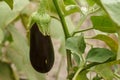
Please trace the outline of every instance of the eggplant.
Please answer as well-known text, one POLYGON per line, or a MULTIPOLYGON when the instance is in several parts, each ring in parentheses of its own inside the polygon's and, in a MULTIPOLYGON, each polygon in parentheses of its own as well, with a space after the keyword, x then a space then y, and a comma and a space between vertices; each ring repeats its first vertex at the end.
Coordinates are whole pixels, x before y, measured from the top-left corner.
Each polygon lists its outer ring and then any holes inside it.
POLYGON ((44 35, 40 32, 38 27, 36 23, 35 23, 30 30, 30 61, 32 65, 35 70, 41 73, 45 73, 51 70, 52 67, 54 63, 54 51, 51 39, 51 37, 47 35, 47 36, 44 35))

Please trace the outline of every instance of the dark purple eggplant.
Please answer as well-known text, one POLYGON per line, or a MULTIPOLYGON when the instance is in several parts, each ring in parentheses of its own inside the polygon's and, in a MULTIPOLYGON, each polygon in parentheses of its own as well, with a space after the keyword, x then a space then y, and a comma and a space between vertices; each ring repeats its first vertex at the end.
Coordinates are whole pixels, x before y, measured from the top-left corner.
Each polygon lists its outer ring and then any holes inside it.
POLYGON ((54 52, 52 42, 50 36, 45 36, 40 32, 38 27, 37 24, 34 24, 30 30, 30 60, 32 65, 35 70, 41 73, 45 73, 49 71, 50 71, 50 70, 52 67, 54 63, 54 52))

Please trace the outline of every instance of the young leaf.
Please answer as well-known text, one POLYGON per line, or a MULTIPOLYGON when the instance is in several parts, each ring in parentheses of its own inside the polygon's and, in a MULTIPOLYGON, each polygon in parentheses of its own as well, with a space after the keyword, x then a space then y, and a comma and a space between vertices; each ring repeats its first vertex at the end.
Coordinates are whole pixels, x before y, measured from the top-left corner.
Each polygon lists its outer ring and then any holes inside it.
POLYGON ((93 26, 94 29, 99 30, 104 32, 113 33, 117 32, 118 28, 116 24, 114 23, 113 22, 109 17, 105 16, 92 16, 91 19, 93 26))
POLYGON ((86 46, 84 39, 84 36, 82 35, 78 36, 76 36, 68 38, 66 42, 66 48, 70 50, 74 53, 78 53, 79 54, 84 53, 86 46))
POLYGON ((79 6, 75 5, 69 5, 65 6, 65 11, 64 12, 65 16, 69 15, 76 12, 81 12, 81 8, 80 10, 79 6))
POLYGON ((76 12, 81 12, 81 10, 74 0, 64 0, 64 5, 65 9, 63 9, 65 17, 66 16, 76 12))
POLYGON ((99 34, 95 36, 91 39, 96 39, 104 41, 111 49, 112 51, 116 53, 118 50, 118 43, 114 40, 111 38, 107 36, 102 34, 99 34))
POLYGON ((87 57, 86 58, 87 61, 92 62, 102 63, 114 57, 115 55, 113 52, 107 49, 103 48, 92 48, 88 53, 87 57))

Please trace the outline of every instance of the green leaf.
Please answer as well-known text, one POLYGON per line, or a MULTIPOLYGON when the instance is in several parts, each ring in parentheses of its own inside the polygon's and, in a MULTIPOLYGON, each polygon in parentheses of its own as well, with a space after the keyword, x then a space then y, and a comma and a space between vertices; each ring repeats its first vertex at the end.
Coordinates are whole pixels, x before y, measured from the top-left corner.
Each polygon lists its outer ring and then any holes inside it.
MULTIPOLYGON (((91 70, 95 72, 105 79, 106 80, 113 80, 113 76, 115 80, 119 80, 120 79, 115 79, 115 77, 113 71, 117 68, 110 68, 114 66, 113 65, 119 64, 118 65, 120 64, 120 60, 114 60, 116 61, 107 62, 109 63, 100 64, 96 66, 94 66, 94 67, 89 70, 91 70)), ((101 79, 100 78, 100 80, 101 80, 101 79)))
POLYGON ((110 59, 114 57, 115 55, 113 52, 107 49, 103 48, 92 48, 88 53, 87 57, 86 58, 87 61, 92 62, 102 63, 105 62, 110 59))
POLYGON ((84 70, 86 71, 84 71, 80 73, 79 74, 76 79, 77 80, 90 80, 86 77, 88 76, 86 75, 88 71, 84 70))
POLYGON ((81 10, 78 5, 69 5, 65 6, 65 11, 64 12, 65 16, 69 15, 76 12, 81 12, 81 10))
POLYGON ((86 46, 84 39, 84 36, 82 35, 78 36, 76 36, 68 38, 66 42, 66 48, 70 50, 74 53, 75 53, 79 54, 84 53, 86 46))
POLYGON ((96 3, 92 0, 86 0, 89 5, 92 6, 96 3))
MULTIPOLYGON (((113 80, 114 76, 113 72, 112 71, 110 66, 106 64, 102 64, 95 66, 92 70, 94 71, 102 77, 105 79, 103 80, 113 80)), ((100 78, 100 80, 101 80, 101 79, 100 78)))
POLYGON ((97 74, 93 79, 94 80, 101 80, 101 76, 100 78, 97 74))
MULTIPOLYGON (((29 2, 28 0, 14 0, 14 8, 12 11, 7 4, 6 6, 6 3, 2 2, 0 2, 0 19, 1 17, 0 22, 0 27, 5 27, 6 26, 14 20, 19 16, 20 12, 29 2)), ((7 0, 10 1, 12 0, 7 0)))
POLYGON ((99 5, 101 6, 101 4, 100 0, 92 0, 95 2, 99 5))
POLYGON ((120 0, 100 0, 102 5, 105 10, 109 15, 112 20, 120 26, 120 14, 119 16, 120 12, 120 0))
POLYGON ((81 12, 81 10, 74 0, 64 0, 64 1, 63 5, 59 6, 62 7, 62 11, 63 11, 65 16, 69 15, 76 12, 81 12))
POLYGON ((67 5, 75 4, 74 5, 76 4, 75 0, 64 0, 64 4, 67 5))
POLYGON ((5 63, 0 61, 0 80, 14 80, 13 74, 11 69, 10 64, 5 63))
POLYGON ((4 0, 9 6, 12 10, 13 8, 13 0, 4 0))
POLYGON ((53 17, 54 18, 59 19, 59 17, 55 7, 53 3, 53 0, 47 0, 47 5, 46 9, 49 15, 53 17))
POLYGON ((77 54, 72 54, 73 56, 73 60, 75 60, 75 62, 79 67, 80 65, 80 56, 76 55, 77 54))
POLYGON ((104 32, 113 33, 117 32, 118 28, 116 24, 114 23, 113 22, 109 17, 105 16, 92 16, 91 19, 93 26, 94 29, 99 30, 104 32))
POLYGON ((1 44, 4 38, 4 34, 1 28, 0 29, 0 44, 1 44))
MULTIPOLYGON (((60 43, 60 45, 59 52, 65 55, 66 52, 65 47, 65 39, 64 34, 61 23, 59 23, 61 22, 55 19, 51 19, 50 26, 49 25, 50 29, 50 36, 53 38, 57 39, 60 43)), ((66 24, 67 22, 69 32, 72 33, 74 29, 73 24, 70 18, 71 17, 66 17, 66 24)))
POLYGON ((4 31, 4 38, 3 43, 6 41, 12 42, 13 41, 12 36, 9 31, 8 32, 6 28, 4 31))
POLYGON ((114 40, 108 36, 101 34, 99 34, 95 36, 91 39, 97 39, 103 41, 110 47, 113 52, 117 53, 118 49, 118 43, 114 40))

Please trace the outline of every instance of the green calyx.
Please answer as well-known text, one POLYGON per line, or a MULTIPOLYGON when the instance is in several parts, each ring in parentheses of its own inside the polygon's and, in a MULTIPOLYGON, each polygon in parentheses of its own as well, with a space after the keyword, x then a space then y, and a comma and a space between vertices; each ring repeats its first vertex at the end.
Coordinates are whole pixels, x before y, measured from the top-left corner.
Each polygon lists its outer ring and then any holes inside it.
POLYGON ((38 11, 35 12, 31 16, 29 21, 28 27, 29 27, 28 29, 30 29, 32 25, 35 23, 38 25, 38 27, 41 33, 42 33, 43 35, 50 35, 50 28, 49 28, 49 24, 51 20, 51 17, 49 16, 49 14, 46 13, 46 6, 48 5, 46 4, 46 0, 40 0, 40 4, 38 9, 38 11), (46 6, 45 6, 46 5, 46 6))
POLYGON ((37 13, 39 12, 34 12, 31 16, 29 24, 30 27, 35 23, 38 25, 39 29, 42 33, 44 35, 49 35, 50 33, 49 24, 51 20, 51 18, 47 13, 41 14, 37 13))

